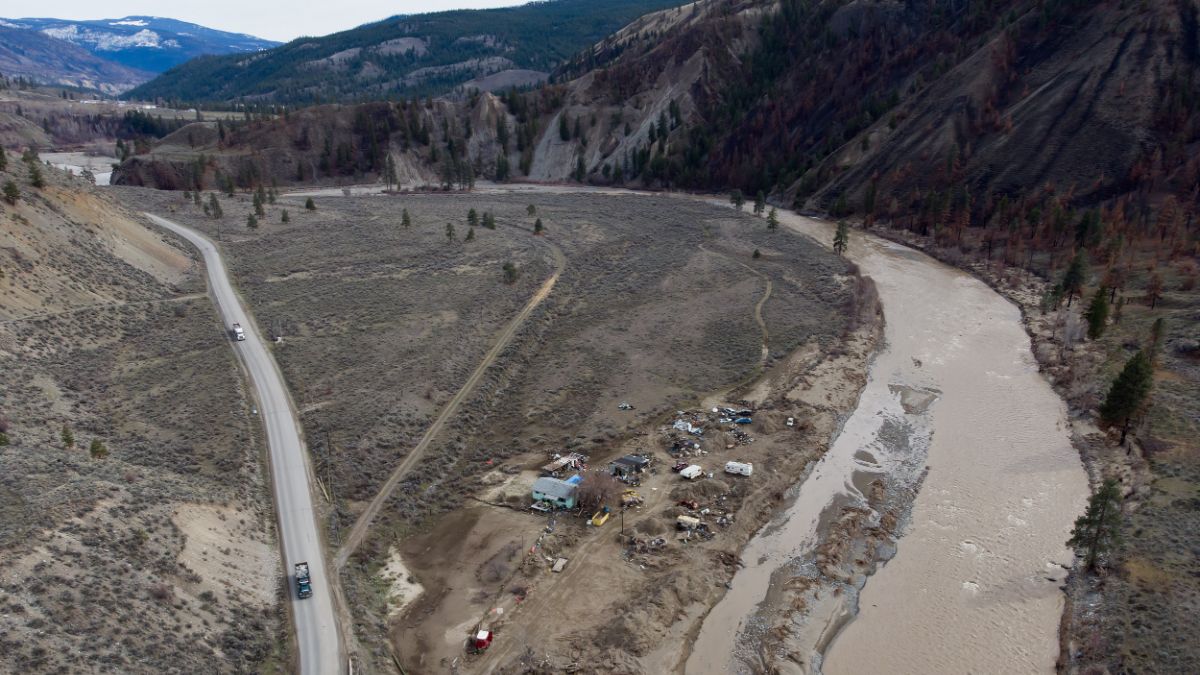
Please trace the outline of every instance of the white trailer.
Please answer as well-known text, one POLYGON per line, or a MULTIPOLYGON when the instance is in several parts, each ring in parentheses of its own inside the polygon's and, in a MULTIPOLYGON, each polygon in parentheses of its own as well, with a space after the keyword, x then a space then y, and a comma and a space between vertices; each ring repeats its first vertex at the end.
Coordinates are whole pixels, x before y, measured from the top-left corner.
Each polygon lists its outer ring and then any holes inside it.
POLYGON ((679 475, 684 478, 690 480, 700 477, 703 473, 703 469, 698 465, 693 464, 688 466, 680 471, 679 475))
POLYGON ((734 461, 728 461, 725 466, 725 472, 729 474, 740 475, 748 477, 752 475, 753 469, 752 463, 746 463, 734 461))

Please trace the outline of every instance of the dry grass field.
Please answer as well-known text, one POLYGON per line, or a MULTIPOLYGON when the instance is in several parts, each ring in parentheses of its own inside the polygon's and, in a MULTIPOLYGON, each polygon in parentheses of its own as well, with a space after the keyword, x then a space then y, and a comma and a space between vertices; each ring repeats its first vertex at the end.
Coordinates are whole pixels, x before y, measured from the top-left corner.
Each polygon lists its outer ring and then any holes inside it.
POLYGON ((27 186, 27 168, 10 156, 9 169, 0 176, 21 183, 23 198, 0 208, 0 365, 5 374, 0 393, 0 422, 6 443, 0 449, 0 671, 22 673, 115 672, 127 673, 268 671, 281 660, 281 582, 268 493, 261 474, 259 428, 231 352, 189 250, 141 224, 138 218, 90 186, 43 166, 49 184, 41 190, 27 186))

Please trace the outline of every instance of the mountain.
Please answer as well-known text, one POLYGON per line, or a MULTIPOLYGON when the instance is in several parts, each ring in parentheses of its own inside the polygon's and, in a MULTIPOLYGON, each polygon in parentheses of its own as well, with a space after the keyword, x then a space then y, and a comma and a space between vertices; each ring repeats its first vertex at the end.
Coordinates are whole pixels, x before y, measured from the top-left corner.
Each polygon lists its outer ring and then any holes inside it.
POLYGON ((24 28, 77 45, 100 58, 138 70, 160 73, 199 56, 254 52, 275 47, 280 43, 242 34, 226 32, 167 18, 144 16, 129 16, 125 18, 78 21, 48 18, 27 18, 0 20, 0 24, 13 28, 24 28))
POLYGON ((97 91, 112 95, 118 94, 152 78, 152 73, 127 67, 98 57, 78 46, 26 29, 0 26, 0 72, 9 77, 19 77, 42 83, 97 91))
POLYGON ((395 17, 320 38, 302 38, 259 54, 200 58, 182 65, 129 93, 129 98, 193 101, 229 101, 241 98, 291 103, 356 100, 444 93, 471 80, 475 86, 501 88, 531 84, 544 80, 549 72, 577 52, 647 12, 678 4, 679 0, 553 0, 506 8, 482 10, 461 10, 395 17))

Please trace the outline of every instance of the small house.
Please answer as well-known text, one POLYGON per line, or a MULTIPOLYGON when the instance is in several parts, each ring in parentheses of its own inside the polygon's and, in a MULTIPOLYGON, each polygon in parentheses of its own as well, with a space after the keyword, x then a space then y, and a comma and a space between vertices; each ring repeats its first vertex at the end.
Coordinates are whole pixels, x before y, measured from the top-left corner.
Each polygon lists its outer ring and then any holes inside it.
POLYGON ((628 478, 646 471, 651 461, 645 457, 632 454, 621 457, 610 464, 611 474, 623 478, 628 478))
POLYGON ((576 506, 578 486, 563 480, 549 477, 541 477, 536 480, 532 487, 532 497, 535 502, 546 502, 558 507, 570 509, 576 506))

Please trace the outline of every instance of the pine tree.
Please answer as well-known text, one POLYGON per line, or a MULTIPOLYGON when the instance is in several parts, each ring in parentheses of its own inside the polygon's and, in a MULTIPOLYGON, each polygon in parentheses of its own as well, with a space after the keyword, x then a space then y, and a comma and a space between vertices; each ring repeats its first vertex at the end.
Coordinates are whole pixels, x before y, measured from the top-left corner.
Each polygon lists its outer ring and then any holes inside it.
POLYGON ((1108 478, 1090 498, 1086 512, 1077 518, 1068 545, 1077 550, 1082 550, 1088 569, 1093 572, 1097 571, 1099 559, 1120 543, 1121 507, 1122 498, 1117 481, 1108 478))
POLYGON ((257 219, 253 213, 248 214, 247 221, 247 227, 251 229, 255 229, 258 227, 258 223, 257 219))
POLYGON ((1138 413, 1147 400, 1152 384, 1153 373, 1150 358, 1143 349, 1128 360, 1121 372, 1113 382, 1100 409, 1100 414, 1103 421, 1111 425, 1121 424, 1121 445, 1125 443, 1131 421, 1138 413))
POLYGON ((467 218, 467 222, 470 227, 474 227, 478 225, 478 215, 476 209, 472 208, 468 210, 467 218))
POLYGON ((537 218, 534 225, 534 235, 540 235, 544 232, 544 227, 541 219, 537 218))
POLYGON ((290 218, 288 210, 284 209, 281 214, 281 222, 286 223, 290 222, 290 218))
POLYGON ((731 192, 730 201, 740 212, 742 210, 745 200, 744 196, 740 189, 736 189, 731 192))
POLYGON ((3 189, 3 198, 9 205, 15 205, 21 196, 19 188, 14 181, 10 180, 5 182, 3 189))
POLYGON ((454 226, 450 223, 446 223, 445 231, 449 242, 455 241, 456 236, 454 226))
POLYGON ((259 195, 256 193, 253 198, 253 204, 254 214, 260 217, 264 216, 265 214, 263 202, 259 195))
POLYGON ((108 450, 104 444, 100 439, 93 439, 89 447, 90 454, 93 459, 105 459, 108 455, 108 450))
POLYGON ((475 239, 475 227, 470 227, 466 236, 465 241, 469 242, 475 239))
POLYGON ((496 228, 496 223, 494 214, 489 211, 484 213, 483 220, 483 226, 488 229, 495 230, 496 228))
POLYGON ((61 439, 65 448, 69 449, 74 447, 75 441, 72 430, 65 424, 64 424, 61 431, 61 439))
POLYGON ((838 222, 833 243, 833 251, 839 255, 844 255, 848 247, 848 224, 844 220, 838 222))
POLYGON ((40 169, 36 163, 29 163, 30 175, 30 182, 33 187, 40 189, 45 187, 46 183, 40 169))
POLYGON ((755 202, 753 208, 754 215, 761 215, 765 208, 765 195, 763 191, 759 190, 755 198, 755 202))
POLYGON ((519 275, 519 271, 515 264, 510 261, 504 263, 503 270, 505 283, 510 284, 514 283, 517 279, 519 275))
POLYGON ((411 219, 409 213, 405 207, 402 211, 402 226, 406 228, 411 227, 411 219))
POLYGON ((311 211, 315 211, 316 209, 315 203, 311 197, 308 197, 305 203, 305 209, 311 211))
POLYGON ((1109 309, 1106 289, 1102 287, 1096 290, 1096 293, 1084 314, 1088 322, 1088 335, 1089 339, 1094 340, 1099 339, 1103 335, 1108 317, 1109 309))
POLYGON ((1086 258, 1083 251, 1079 251, 1072 259, 1062 278, 1061 286, 1068 300, 1068 307, 1070 307, 1073 299, 1076 295, 1081 293, 1086 274, 1086 258))
POLYGON ((768 214, 767 221, 767 228, 772 231, 776 230, 779 224, 779 220, 776 208, 772 207, 768 214))
POLYGON ((223 218, 223 212, 215 193, 210 193, 208 207, 208 211, 214 219, 219 219, 223 218))
POLYGON ((530 203, 527 207, 527 213, 530 217, 536 215, 537 211, 536 206, 530 203))

